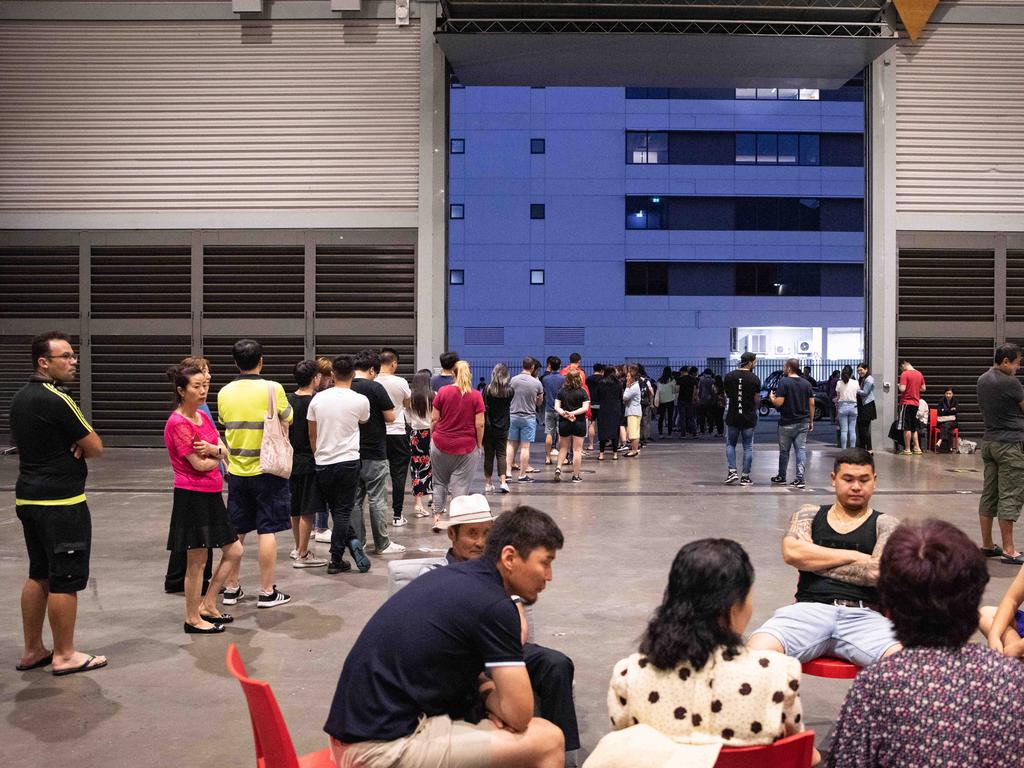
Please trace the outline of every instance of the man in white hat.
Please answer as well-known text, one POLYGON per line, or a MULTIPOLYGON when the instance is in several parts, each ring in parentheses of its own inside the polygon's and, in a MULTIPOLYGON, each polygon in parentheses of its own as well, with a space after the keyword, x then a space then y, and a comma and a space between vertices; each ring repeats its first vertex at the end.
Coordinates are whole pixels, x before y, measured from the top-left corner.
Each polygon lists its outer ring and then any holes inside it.
MULTIPOLYGON (((527 641, 528 629, 523 599, 516 595, 511 596, 518 610, 522 624, 523 654, 540 716, 559 726, 564 734, 566 751, 571 752, 580 748, 578 727, 572 692, 574 665, 568 656, 558 651, 527 641)), ((440 523, 446 529, 451 546, 445 556, 449 565, 479 559, 484 553, 487 535, 494 520, 486 497, 480 493, 455 498, 450 502, 449 521, 440 523)))

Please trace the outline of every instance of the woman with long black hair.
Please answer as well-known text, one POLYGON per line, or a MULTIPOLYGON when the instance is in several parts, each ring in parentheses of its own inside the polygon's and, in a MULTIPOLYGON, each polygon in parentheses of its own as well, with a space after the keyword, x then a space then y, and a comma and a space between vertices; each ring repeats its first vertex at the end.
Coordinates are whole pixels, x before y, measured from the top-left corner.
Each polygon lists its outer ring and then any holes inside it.
POLYGON ((664 434, 663 429, 667 424, 668 431, 670 437, 673 429, 675 414, 675 403, 678 393, 678 388, 671 368, 665 365, 657 383, 658 434, 660 439, 664 434))
POLYGON ((411 392, 410 407, 407 412, 410 428, 410 447, 411 457, 410 466, 412 489, 415 499, 415 507, 414 512, 416 517, 426 517, 431 514, 423 505, 423 497, 432 493, 432 477, 430 459, 431 432, 430 427, 431 405, 435 394, 430 383, 432 373, 430 369, 421 369, 414 375, 410 385, 411 392))
POLYGON ((857 447, 867 450, 872 453, 871 428, 871 422, 877 418, 877 414, 875 402, 875 383, 867 362, 862 362, 857 368, 859 389, 857 397, 857 417, 856 421, 857 441, 857 447))

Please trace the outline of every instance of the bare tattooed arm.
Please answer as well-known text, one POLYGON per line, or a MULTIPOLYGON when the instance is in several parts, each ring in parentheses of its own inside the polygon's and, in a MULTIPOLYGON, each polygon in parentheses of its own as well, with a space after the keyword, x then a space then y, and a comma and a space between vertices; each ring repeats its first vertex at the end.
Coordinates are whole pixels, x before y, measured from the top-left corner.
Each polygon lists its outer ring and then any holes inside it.
POLYGON ((870 557, 861 562, 857 562, 821 571, 819 574, 836 580, 861 586, 874 586, 878 580, 880 556, 889 537, 899 524, 899 519, 882 513, 877 520, 876 526, 877 540, 870 557))
POLYGON ((799 570, 822 573, 827 570, 849 565, 867 559, 867 555, 851 550, 829 548, 815 544, 812 540, 812 524, 819 507, 812 505, 803 505, 791 518, 789 528, 782 541, 782 551, 785 562, 799 570))

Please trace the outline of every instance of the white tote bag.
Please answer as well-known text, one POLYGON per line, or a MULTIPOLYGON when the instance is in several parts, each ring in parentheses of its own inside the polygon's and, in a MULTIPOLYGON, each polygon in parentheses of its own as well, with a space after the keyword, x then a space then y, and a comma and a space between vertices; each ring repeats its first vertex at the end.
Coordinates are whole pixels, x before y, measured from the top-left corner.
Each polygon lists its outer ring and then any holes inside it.
POLYGON ((264 418, 263 431, 260 454, 260 468, 263 473, 289 479, 292 469, 293 451, 288 434, 288 426, 277 416, 274 390, 272 382, 268 382, 268 406, 264 418))

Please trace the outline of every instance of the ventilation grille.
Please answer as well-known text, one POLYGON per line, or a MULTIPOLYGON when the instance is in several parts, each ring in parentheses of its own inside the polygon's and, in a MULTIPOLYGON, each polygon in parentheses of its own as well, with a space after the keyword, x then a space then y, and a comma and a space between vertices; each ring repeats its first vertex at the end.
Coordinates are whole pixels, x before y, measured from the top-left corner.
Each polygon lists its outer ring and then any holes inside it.
POLYGON ((584 327, 544 327, 544 345, 584 345, 584 327))
POLYGON ((353 355, 363 349, 370 348, 379 350, 383 346, 391 347, 399 353, 399 364, 396 374, 410 379, 415 372, 415 349, 414 338, 410 336, 380 337, 354 336, 317 336, 316 341, 316 357, 326 357, 330 359, 341 354, 353 355))
POLYGON ((97 336, 92 339, 92 407, 93 425, 101 437, 114 436, 131 437, 131 445, 162 444, 164 424, 172 408, 172 388, 166 376, 166 369, 191 353, 189 337, 97 336))
MULTIPOLYGON (((278 382, 288 391, 292 391, 296 386, 293 375, 293 370, 296 363, 305 359, 303 338, 295 337, 259 339, 263 349, 264 363, 261 375, 265 378, 278 382)), ((238 375, 238 370, 233 360, 232 353, 233 345, 240 337, 206 337, 203 344, 203 356, 208 359, 211 367, 212 383, 208 399, 209 406, 215 418, 217 414, 216 403, 217 394, 223 386, 235 379, 238 375)))
POLYGON ((1010 322, 1024 322, 1024 251, 1017 251, 1009 250, 1007 254, 1006 299, 1006 319, 1010 322))
POLYGON ((464 343, 467 345, 482 345, 495 346, 504 344, 504 327, 466 327, 464 330, 464 343))
POLYGON ((207 248, 204 253, 204 316, 211 318, 237 318, 250 317, 273 318, 304 318, 304 250, 300 247, 247 247, 243 248, 207 248))
POLYGON ((994 253, 989 251, 901 250, 899 254, 899 287, 898 320, 905 321, 994 321, 994 253))
POLYGON ((412 248, 372 247, 352 248, 322 247, 317 251, 316 270, 316 311, 320 318, 381 318, 412 319, 414 315, 415 289, 415 257, 412 248))
POLYGON ((947 387, 951 387, 960 403, 958 421, 961 434, 965 436, 980 435, 984 430, 977 399, 976 385, 978 377, 992 366, 993 341, 984 339, 960 339, 952 338, 930 339, 902 338, 898 343, 899 358, 906 358, 925 376, 927 391, 923 397, 931 408, 936 408, 947 387))
POLYGON ((79 249, 16 249, 0 248, 0 318, 77 318, 79 314, 79 249))
MULTIPOLYGON (((10 402, 14 395, 27 381, 32 372, 31 351, 31 336, 6 336, 0 338, 0 436, 4 436, 0 443, 0 447, 6 447, 9 443, 10 430, 9 417, 10 402)), ((79 403, 78 382, 76 381, 65 387, 79 403)), ((72 347, 78 351, 78 337, 72 337, 72 347)))
POLYGON ((91 255, 92 318, 189 318, 191 314, 191 253, 189 248, 128 248, 106 249, 93 248, 91 255))

